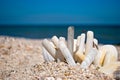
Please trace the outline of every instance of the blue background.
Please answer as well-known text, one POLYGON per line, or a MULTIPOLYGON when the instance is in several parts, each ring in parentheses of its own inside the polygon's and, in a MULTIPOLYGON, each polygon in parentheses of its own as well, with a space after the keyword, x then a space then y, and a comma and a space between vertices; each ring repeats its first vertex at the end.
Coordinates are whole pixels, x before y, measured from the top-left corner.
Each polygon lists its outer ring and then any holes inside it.
POLYGON ((111 24, 120 25, 120 0, 0 0, 0 24, 111 24))

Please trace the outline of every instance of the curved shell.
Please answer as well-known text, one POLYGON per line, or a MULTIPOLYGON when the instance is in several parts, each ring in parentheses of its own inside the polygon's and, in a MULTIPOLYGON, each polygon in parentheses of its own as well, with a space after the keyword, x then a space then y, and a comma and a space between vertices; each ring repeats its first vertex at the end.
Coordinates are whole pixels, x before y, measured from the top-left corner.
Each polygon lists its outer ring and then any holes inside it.
POLYGON ((118 53, 116 49, 113 45, 105 45, 101 47, 101 51, 107 52, 106 53, 105 58, 103 64, 103 66, 111 63, 112 62, 116 62, 118 59, 118 53))
POLYGON ((114 62, 118 60, 118 53, 116 49, 113 45, 102 45, 104 46, 100 47, 99 52, 96 57, 94 61, 94 65, 95 64, 99 66, 103 66, 111 63, 112 62, 114 62))

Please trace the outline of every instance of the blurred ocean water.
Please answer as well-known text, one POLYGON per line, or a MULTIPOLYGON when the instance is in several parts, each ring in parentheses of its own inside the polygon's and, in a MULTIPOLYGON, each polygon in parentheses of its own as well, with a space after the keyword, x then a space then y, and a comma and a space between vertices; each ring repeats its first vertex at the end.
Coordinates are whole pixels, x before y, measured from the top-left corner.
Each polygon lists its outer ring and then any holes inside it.
POLYGON ((99 43, 104 44, 120 44, 120 26, 118 25, 0 25, 0 36, 5 36, 20 37, 26 38, 37 39, 50 38, 55 35, 59 37, 62 36, 66 38, 67 40, 67 28, 70 26, 74 26, 75 30, 75 38, 82 33, 86 33, 89 30, 93 31, 94 33, 95 38, 97 38, 99 42, 99 43))

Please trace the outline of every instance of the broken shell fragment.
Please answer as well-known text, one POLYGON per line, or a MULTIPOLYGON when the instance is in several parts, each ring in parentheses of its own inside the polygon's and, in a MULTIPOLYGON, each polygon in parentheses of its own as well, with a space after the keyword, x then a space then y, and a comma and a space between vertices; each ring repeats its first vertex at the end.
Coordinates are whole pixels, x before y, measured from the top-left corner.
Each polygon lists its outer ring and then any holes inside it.
POLYGON ((58 48, 59 38, 58 40, 57 36, 53 36, 52 39, 51 39, 55 46, 58 48))
POLYGON ((74 39, 74 43, 73 54, 77 49, 76 44, 77 46, 77 39, 74 39))
POLYGON ((64 37, 59 37, 59 41, 63 41, 65 44, 66 45, 67 45, 66 41, 64 37))
POLYGON ((105 50, 106 54, 103 66, 111 63, 112 62, 116 62, 118 59, 118 53, 116 48, 112 45, 105 45, 101 47, 101 51, 104 50, 105 50))
POLYGON ((42 44, 47 51, 52 55, 52 57, 56 59, 56 51, 52 44, 46 39, 44 39, 42 43, 42 44))
POLYGON ((95 57, 97 54, 97 50, 93 48, 94 49, 91 49, 87 56, 86 56, 84 61, 82 62, 80 67, 82 68, 86 68, 84 69, 88 68, 93 61, 95 57))
POLYGON ((80 45, 81 37, 82 36, 78 36, 77 38, 76 47, 77 51, 80 45))
POLYGON ((98 45, 98 40, 94 38, 93 42, 97 45, 98 45))
POLYGON ((67 47, 64 43, 65 42, 61 41, 59 43, 59 48, 61 52, 65 58, 68 64, 71 65, 75 66, 76 65, 74 60, 70 52, 67 47))
POLYGON ((74 55, 78 57, 77 61, 80 62, 84 60, 85 59, 85 55, 83 54, 84 50, 84 47, 85 43, 84 45, 85 39, 85 34, 81 34, 81 38, 79 44, 80 42, 80 45, 77 52, 75 53, 76 54, 74 55))
POLYGON ((74 43, 74 27, 72 26, 71 25, 68 29, 68 37, 67 42, 68 40, 68 45, 67 45, 70 52, 73 57, 73 53, 74 43))
POLYGON ((42 54, 44 58, 45 62, 50 62, 55 61, 55 60, 44 47, 42 47, 42 51, 43 49, 42 54))
POLYGON ((95 39, 93 41, 93 47, 97 49, 98 49, 98 41, 99 40, 95 39))
POLYGON ((85 55, 87 55, 93 47, 93 45, 94 33, 92 31, 88 31, 87 34, 87 38, 85 50, 85 55))
POLYGON ((82 32, 81 36, 79 49, 83 52, 84 51, 85 39, 85 34, 83 33, 82 32))
POLYGON ((49 43, 50 43, 52 47, 56 49, 56 47, 53 43, 53 42, 50 41, 49 43))
MULTIPOLYGON (((57 62, 64 61, 65 61, 63 55, 62 55, 60 50, 58 49, 59 43, 59 38, 58 40, 57 36, 53 36, 52 38, 52 42, 55 44, 56 48, 56 54, 57 62)), ((64 38, 61 37, 61 40, 65 41, 64 38)))

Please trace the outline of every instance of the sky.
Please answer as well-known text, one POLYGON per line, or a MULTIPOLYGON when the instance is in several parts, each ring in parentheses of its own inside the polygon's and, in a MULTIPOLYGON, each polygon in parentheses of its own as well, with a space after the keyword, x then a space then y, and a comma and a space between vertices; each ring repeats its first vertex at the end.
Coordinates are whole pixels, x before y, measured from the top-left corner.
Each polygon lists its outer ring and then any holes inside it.
POLYGON ((111 24, 120 25, 120 0, 0 0, 0 24, 111 24))

